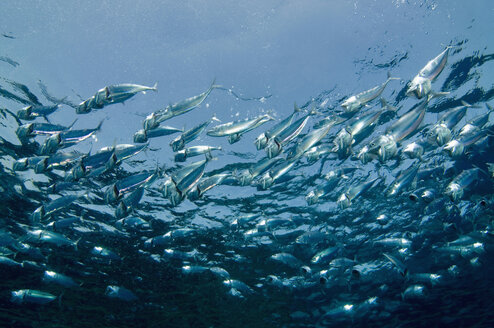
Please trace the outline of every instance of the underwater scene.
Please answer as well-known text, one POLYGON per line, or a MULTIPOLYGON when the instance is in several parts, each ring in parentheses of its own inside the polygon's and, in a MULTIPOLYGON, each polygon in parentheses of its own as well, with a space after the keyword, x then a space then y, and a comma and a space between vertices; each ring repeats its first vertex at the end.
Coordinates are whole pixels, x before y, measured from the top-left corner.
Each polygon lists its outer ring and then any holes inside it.
POLYGON ((494 1, 391 0, 375 1, 274 0, 239 2, 223 1, 92 0, 84 1, 3 1, 0 6, 0 231, 0 327, 494 327, 494 115, 494 1))

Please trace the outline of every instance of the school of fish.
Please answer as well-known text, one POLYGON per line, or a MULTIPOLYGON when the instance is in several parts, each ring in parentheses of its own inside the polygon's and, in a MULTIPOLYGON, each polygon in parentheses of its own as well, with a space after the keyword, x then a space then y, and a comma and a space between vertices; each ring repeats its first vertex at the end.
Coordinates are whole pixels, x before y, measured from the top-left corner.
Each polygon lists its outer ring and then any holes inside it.
POLYGON ((21 108, 0 108, 2 131, 14 131, 17 142, 0 137, 0 167, 4 202, 0 231, 0 267, 16 285, 3 297, 13 308, 62 306, 73 297, 104 298, 125 307, 157 308, 172 301, 150 296, 157 291, 148 287, 162 276, 156 268, 161 266, 198 288, 210 286, 228 300, 275 299, 278 294, 294 301, 286 315, 270 316, 269 323, 289 322, 295 326, 335 326, 351 322, 380 322, 413 305, 428 303, 438 289, 455 287, 462 278, 476 275, 490 256, 494 242, 492 226, 494 158, 487 156, 493 147, 492 107, 486 102, 472 103, 453 90, 443 91, 434 82, 448 66, 448 57, 455 47, 446 47, 408 82, 405 77, 388 77, 356 94, 343 96, 332 104, 315 98, 281 119, 270 113, 223 123, 215 115, 187 130, 171 126, 175 117, 206 109, 202 106, 215 89, 226 90, 214 81, 204 92, 150 113, 142 122, 142 128, 128 137, 134 143, 109 145, 86 153, 76 150, 79 143, 88 142, 105 126, 104 121, 95 122, 92 128, 77 129, 77 117, 115 105, 147 92, 158 92, 158 85, 117 84, 106 86, 75 107, 74 121, 65 125, 52 123, 49 116, 67 105, 61 102, 44 105, 22 84, 10 81, 16 92, 10 92, 11 101, 26 105, 21 108), (151 163, 136 160, 143 153, 169 147, 175 162, 151 163), (234 147, 243 138, 252 140, 256 153, 234 147), (238 160, 208 171, 209 164, 220 161, 227 155, 238 160), (383 97, 384 91, 401 84, 405 87, 392 99, 383 97), (406 99, 415 101, 409 109, 400 106, 406 99), (229 149, 216 141, 225 138, 229 149))

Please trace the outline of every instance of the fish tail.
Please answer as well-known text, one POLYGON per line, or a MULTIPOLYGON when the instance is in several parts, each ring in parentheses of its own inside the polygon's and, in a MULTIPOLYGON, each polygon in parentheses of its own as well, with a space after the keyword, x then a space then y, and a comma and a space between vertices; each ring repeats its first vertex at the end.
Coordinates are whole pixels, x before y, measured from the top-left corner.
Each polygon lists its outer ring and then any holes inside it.
POLYGON ((481 108, 480 106, 476 105, 472 105, 467 102, 463 100, 461 100, 462 105, 469 108, 481 108))
POLYGON ((387 81, 384 83, 387 83, 392 80, 401 80, 401 78, 396 77, 392 77, 391 73, 388 70, 387 75, 387 81))
POLYGON ((381 108, 384 110, 388 110, 393 112, 397 112, 398 108, 389 104, 385 99, 381 97, 380 100, 381 104, 381 108))
POLYGON ((96 126, 95 130, 98 131, 100 130, 103 123, 105 119, 102 119, 99 123, 97 127, 96 126))
POLYGON ((224 89, 224 86, 219 84, 216 84, 216 76, 211 83, 210 87, 208 91, 210 92, 214 89, 224 89))
POLYGON ((429 101, 435 98, 445 96, 450 94, 450 92, 431 92, 428 96, 426 101, 428 102, 429 101))
POLYGON ((294 102, 294 112, 300 112, 303 110, 296 104, 298 103, 294 102))

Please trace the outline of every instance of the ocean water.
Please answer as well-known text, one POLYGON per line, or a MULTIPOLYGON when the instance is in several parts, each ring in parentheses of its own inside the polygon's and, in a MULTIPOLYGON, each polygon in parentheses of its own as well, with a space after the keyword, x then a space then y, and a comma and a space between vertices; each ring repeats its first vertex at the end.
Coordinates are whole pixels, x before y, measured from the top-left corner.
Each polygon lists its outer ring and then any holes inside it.
POLYGON ((0 169, 2 199, 0 203, 0 326, 11 327, 434 327, 491 327, 494 323, 492 299, 493 293, 493 146, 491 117, 477 130, 483 133, 457 156, 452 156, 430 136, 443 114, 466 103, 465 115, 451 129, 451 138, 461 140, 460 129, 473 118, 488 112, 494 96, 493 5, 490 1, 323 1, 179 2, 165 1, 25 1, 7 1, 0 3, 0 169), (102 121, 101 129, 80 143, 55 152, 93 155, 102 148, 132 143, 147 116, 207 90, 213 81, 218 85, 198 107, 160 123, 186 131, 214 117, 206 130, 185 147, 204 145, 222 147, 207 154, 205 169, 193 179, 181 181, 177 170, 205 159, 204 154, 178 163, 170 144, 180 133, 150 139, 145 150, 104 170, 67 183, 71 168, 88 164, 80 159, 64 167, 39 173, 14 169, 15 161, 42 156, 46 135, 23 140, 15 133, 21 125, 33 122, 59 124, 74 130, 95 128, 102 121), (272 169, 253 178, 252 183, 242 183, 241 177, 266 157, 266 151, 255 149, 255 138, 292 114, 295 102, 301 109, 296 120, 314 111, 297 137, 284 144, 277 165, 290 163, 291 154, 314 131, 332 121, 329 131, 316 145, 329 149, 314 160, 307 152, 298 154, 285 175, 272 169), (406 94, 412 80, 427 63, 447 48, 451 46, 445 67, 431 83, 431 94, 445 92, 428 100, 422 122, 397 144, 397 154, 364 161, 358 155, 409 111, 418 108, 424 100, 406 94), (134 227, 129 219, 122 225, 116 211, 123 198, 109 204, 104 198, 117 182, 146 171, 153 179, 144 186, 142 199, 128 208, 124 219, 139 218, 146 225, 134 227), (76 114, 79 104, 105 87, 126 83, 158 87, 119 103, 106 103, 86 114, 76 114), (337 135, 362 115, 379 111, 381 96, 393 110, 383 111, 377 121, 357 138, 346 155, 335 151, 337 135), (242 135, 237 143, 229 143, 226 137, 212 137, 205 132, 218 124, 257 117, 268 114, 272 120, 242 135), (340 105, 349 97, 383 84, 389 75, 400 80, 390 80, 382 94, 350 116, 340 105), (171 181, 172 194, 184 186, 192 190, 217 174, 226 174, 223 181, 207 190, 197 199, 183 193, 177 204, 163 192, 166 181, 171 181), (59 104, 55 112, 31 121, 18 118, 21 107, 59 104), (51 214, 34 217, 41 206, 49 212, 52 200, 77 195, 77 199, 51 214), (413 167, 418 170, 395 196, 389 194, 396 178, 413 167), (424 155, 410 159, 403 150, 414 141, 423 145, 424 155), (50 293, 42 299, 12 296, 21 289, 50 293), (278 178, 266 189, 261 182, 265 174, 278 178), (463 193, 457 197, 448 191, 456 181, 463 193), (49 281, 47 271, 69 277, 49 281), (360 195, 355 188, 377 179, 360 195), (343 194, 352 199, 348 207, 338 201, 343 194), (321 193, 317 201, 308 201, 311 190, 321 193), (63 227, 55 225, 70 217, 75 221, 63 227), (429 190, 434 196, 420 197, 429 190))

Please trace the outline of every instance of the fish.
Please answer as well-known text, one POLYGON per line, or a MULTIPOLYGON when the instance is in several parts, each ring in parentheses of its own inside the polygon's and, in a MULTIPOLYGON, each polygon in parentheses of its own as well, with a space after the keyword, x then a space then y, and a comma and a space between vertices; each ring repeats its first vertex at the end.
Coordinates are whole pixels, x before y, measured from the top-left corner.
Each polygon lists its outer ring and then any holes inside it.
POLYGON ((40 153, 44 155, 51 154, 55 153, 57 150, 69 147, 74 145, 87 139, 100 130, 103 122, 103 120, 101 120, 97 127, 92 129, 72 130, 64 131, 54 134, 47 138, 41 148, 40 153))
POLYGON ((52 201, 42 205, 33 212, 30 219, 34 222, 39 222, 44 219, 59 211, 63 210, 63 209, 68 207, 74 202, 87 197, 86 195, 66 195, 68 196, 63 196, 52 201))
POLYGON ((265 114, 252 119, 248 119, 239 121, 230 122, 218 125, 212 128, 206 132, 207 135, 213 137, 219 137, 226 136, 230 137, 229 142, 232 143, 237 142, 240 136, 273 119, 270 115, 265 114))
POLYGON ((383 253, 383 254, 398 270, 403 277, 406 277, 408 274, 408 269, 402 261, 396 257, 392 255, 387 253, 383 253))
POLYGON ((465 149, 470 146, 474 144, 487 136, 489 132, 489 128, 484 128, 479 130, 473 130, 471 133, 462 135, 457 139, 453 139, 446 143, 443 147, 443 151, 447 153, 452 157, 458 157, 464 154, 465 149))
POLYGON ((318 129, 312 131, 305 136, 287 155, 287 160, 295 160, 300 158, 304 153, 323 139, 329 132, 333 125, 337 123, 337 120, 333 120, 318 129))
POLYGON ((88 155, 75 151, 72 152, 59 152, 54 154, 50 156, 41 156, 40 160, 36 164, 34 167, 34 171, 37 173, 41 173, 57 169, 65 170, 79 160, 88 155))
POLYGON ((351 148, 353 145, 358 143, 358 139, 362 133, 364 133, 367 129, 371 128, 374 124, 379 118, 384 111, 385 110, 380 110, 374 112, 366 113, 361 116, 357 118, 350 124, 349 124, 344 128, 342 128, 333 141, 335 147, 334 149, 340 156, 342 158, 349 155, 351 151, 351 148))
POLYGON ((401 190, 405 188, 411 184, 415 178, 417 174, 420 165, 412 164, 406 170, 402 171, 398 177, 396 177, 396 178, 390 187, 388 192, 388 196, 395 196, 399 194, 401 190))
POLYGON ((26 120, 33 120, 38 117, 43 117, 46 119, 47 116, 53 113, 62 106, 60 105, 43 106, 37 105, 30 105, 21 109, 17 112, 17 116, 19 119, 26 120))
POLYGON ((256 163, 252 164, 248 169, 244 171, 239 174, 234 174, 241 186, 250 185, 253 180, 260 175, 267 171, 272 167, 282 160, 281 158, 271 158, 265 157, 256 163))
POLYGON ((222 150, 222 147, 218 146, 194 146, 178 151, 175 155, 175 161, 178 162, 185 162, 187 158, 202 155, 204 154, 208 157, 212 158, 212 151, 217 150, 222 150))
POLYGON ((392 77, 388 74, 387 80, 382 84, 360 93, 352 96, 346 99, 341 105, 346 113, 354 113, 371 101, 381 96, 388 83, 393 80, 400 80, 400 78, 392 77))
POLYGON ((92 177, 97 176, 113 168, 117 164, 117 159, 114 148, 110 148, 106 150, 95 153, 97 154, 83 156, 65 175, 65 181, 77 181, 84 177, 92 177))
POLYGON ((470 187, 476 182, 478 181, 479 177, 480 170, 477 168, 471 168, 473 169, 466 170, 461 173, 452 180, 448 185, 445 190, 445 194, 450 196, 453 201, 457 201, 462 198, 466 189, 470 187))
POLYGON ((138 298, 133 292, 129 290, 124 287, 112 285, 108 285, 105 291, 105 294, 108 298, 122 300, 122 301, 131 302, 138 300, 138 298))
POLYGON ((212 91, 213 89, 221 87, 215 84, 215 80, 214 79, 209 88, 204 92, 198 95, 190 97, 186 99, 169 106, 162 110, 153 113, 146 117, 145 121, 143 123, 143 128, 145 131, 157 128, 161 122, 169 119, 186 113, 197 107, 202 104, 212 91))
POLYGON ((430 133, 430 137, 439 145, 437 146, 442 146, 446 143, 451 140, 452 136, 451 129, 458 124, 461 119, 466 115, 467 108, 472 107, 471 105, 463 101, 463 106, 455 107, 449 110, 441 116, 436 124, 432 128, 430 133))
POLYGON ((55 300, 58 297, 49 293, 37 290, 25 289, 21 289, 11 292, 11 297, 10 302, 21 305, 22 304, 37 304, 42 305, 47 304, 55 300))
POLYGON ((432 91, 432 83, 439 75, 445 67, 447 62, 449 51, 452 47, 448 47, 433 59, 428 62, 419 72, 413 79, 410 83, 406 92, 406 96, 413 96, 417 98, 417 99, 421 99, 430 95, 432 91))
POLYGON ((27 240, 34 243, 40 244, 44 244, 53 245, 59 247, 65 247, 77 249, 77 241, 73 241, 58 233, 47 230, 38 229, 34 230, 28 231, 27 236, 27 240))
POLYGON ((213 118, 200 124, 184 132, 179 136, 173 140, 170 144, 171 147, 174 152, 184 149, 184 148, 186 144, 191 142, 197 138, 207 127, 212 121, 215 118, 213 118))
POLYGON ((105 195, 105 199, 108 204, 114 203, 125 195, 141 187, 145 187, 151 185, 157 178, 159 174, 159 170, 157 169, 153 172, 148 172, 138 173, 128 177, 120 180, 113 184, 106 190, 105 195))
POLYGON ((152 87, 134 84, 120 84, 107 86, 97 91, 97 93, 90 98, 82 102, 77 106, 76 110, 76 114, 86 114, 90 112, 94 109, 100 109, 108 105, 118 103, 123 103, 137 94, 142 92, 143 93, 150 90, 157 91, 157 83, 152 87))
POLYGON ((260 150, 265 148, 270 140, 276 137, 290 125, 291 125, 294 118, 296 114, 302 111, 295 102, 294 106, 294 110, 291 115, 282 120, 268 130, 262 133, 257 137, 255 141, 256 149, 260 150))
POLYGON ((77 120, 74 120, 74 122, 68 126, 64 126, 55 124, 47 123, 43 123, 37 122, 24 124, 18 127, 16 131, 17 136, 21 140, 25 140, 40 135, 52 135, 64 131, 71 129, 77 120))
POLYGON ((288 126, 275 137, 270 139, 270 140, 266 146, 266 152, 268 158, 272 158, 278 155, 282 152, 282 148, 299 135, 306 125, 309 119, 309 115, 308 115, 294 122, 288 126))
POLYGON ((138 188, 124 196, 118 204, 115 210, 115 217, 119 219, 123 218, 131 213, 138 205, 144 194, 144 187, 138 187, 138 188))
POLYGON ((162 127, 157 127, 153 129, 146 130, 142 129, 138 131, 134 134, 134 142, 137 143, 145 143, 151 138, 155 138, 169 135, 180 132, 183 132, 183 130, 167 126, 160 126, 162 127))
POLYGON ((70 288, 75 288, 79 287, 79 284, 77 283, 71 278, 63 274, 52 271, 46 270, 43 275, 42 281, 46 283, 51 283, 59 285, 63 287, 70 288))
POLYGON ((340 195, 337 202, 338 206, 343 209, 349 207, 352 203, 353 200, 368 190, 374 185, 376 181, 381 180, 380 176, 375 178, 370 180, 351 187, 345 192, 340 195))
POLYGON ((264 190, 269 188, 278 180, 283 176, 289 172, 295 165, 299 159, 294 159, 292 160, 287 160, 274 167, 264 174, 261 178, 258 184, 260 188, 264 190))
POLYGON ((188 190, 187 195, 188 199, 193 201, 201 198, 203 194, 215 186, 220 185, 226 180, 232 176, 226 172, 222 174, 218 174, 205 178, 197 183, 194 187, 188 190))
POLYGON ((479 115, 475 117, 470 120, 463 126, 458 134, 459 137, 465 136, 470 134, 483 128, 485 124, 489 121, 489 117, 492 111, 493 111, 492 107, 488 104, 487 103, 485 104, 488 110, 488 112, 484 114, 479 115))

